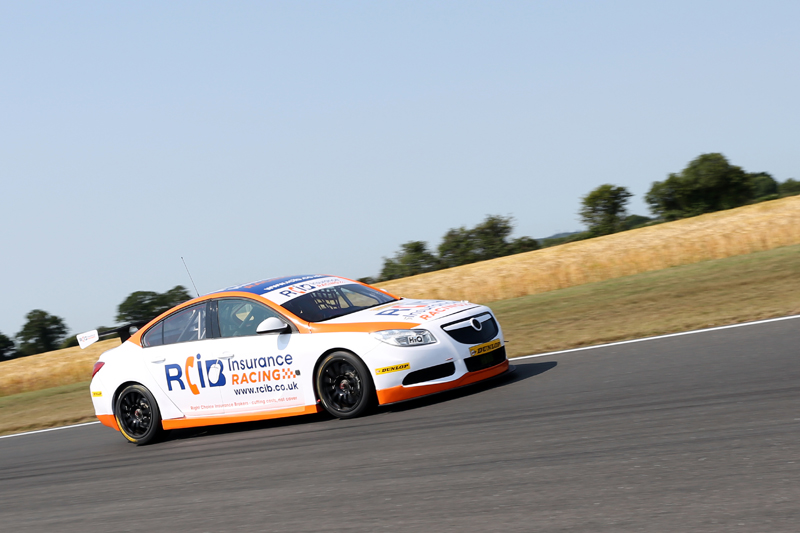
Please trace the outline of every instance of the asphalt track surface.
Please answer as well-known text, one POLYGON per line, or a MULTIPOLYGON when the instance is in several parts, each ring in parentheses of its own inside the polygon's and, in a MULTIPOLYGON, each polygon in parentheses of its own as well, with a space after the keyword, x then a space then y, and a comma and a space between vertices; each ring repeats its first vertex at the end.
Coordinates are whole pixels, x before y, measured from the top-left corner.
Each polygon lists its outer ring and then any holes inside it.
POLYGON ((343 422, 319 415, 173 434, 168 441, 145 447, 130 446, 114 430, 94 425, 0 440, 0 530, 12 532, 171 531, 610 531, 750 531, 800 531, 800 319, 551 356, 518 363, 516 373, 491 383, 379 410, 375 415, 343 422))

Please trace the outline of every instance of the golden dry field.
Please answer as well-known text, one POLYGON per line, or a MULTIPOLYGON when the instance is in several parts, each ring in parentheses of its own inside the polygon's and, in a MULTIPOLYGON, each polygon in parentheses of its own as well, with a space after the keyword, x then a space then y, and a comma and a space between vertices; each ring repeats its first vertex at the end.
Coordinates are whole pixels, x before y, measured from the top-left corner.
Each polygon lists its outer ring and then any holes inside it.
POLYGON ((800 243, 800 195, 739 208, 553 247, 382 283, 380 287, 396 295, 411 298, 452 299, 485 303, 541 293, 569 287, 682 265, 752 253, 800 243))
POLYGON ((0 396, 4 396, 87 381, 91 378, 92 367, 102 353, 120 344, 120 339, 110 339, 104 341, 100 341, 83 350, 79 347, 74 347, 11 360, 0 363, 0 396))

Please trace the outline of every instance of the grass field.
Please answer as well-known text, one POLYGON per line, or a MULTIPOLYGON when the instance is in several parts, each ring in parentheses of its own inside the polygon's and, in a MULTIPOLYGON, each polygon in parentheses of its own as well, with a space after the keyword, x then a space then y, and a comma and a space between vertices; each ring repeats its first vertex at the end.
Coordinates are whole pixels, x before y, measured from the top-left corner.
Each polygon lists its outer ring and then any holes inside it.
MULTIPOLYGON (((747 255, 708 261, 650 272, 490 303, 504 329, 510 357, 654 335, 800 313, 800 244, 747 255)), ((104 345, 94 347, 95 353, 85 356, 67 351, 38 355, 35 367, 39 371, 50 372, 50 361, 62 363, 72 361, 87 369, 81 376, 79 383, 0 397, 0 434, 94 420, 87 380, 93 363, 101 351, 115 345, 119 341, 104 341, 104 345)), ((21 360, 2 363, 2 368, 21 360)), ((17 375, 15 383, 22 383, 17 375)))
POLYGON ((16 433, 32 430, 91 421, 96 421, 89 392, 89 381, 36 391, 16 394, 10 396, 0 397, 0 435, 16 433))
POLYGON ((510 357, 558 350, 795 314, 800 314, 800 244, 747 255, 692 264, 523 297, 495 302, 490 305, 497 315, 509 343, 508 352, 510 357))

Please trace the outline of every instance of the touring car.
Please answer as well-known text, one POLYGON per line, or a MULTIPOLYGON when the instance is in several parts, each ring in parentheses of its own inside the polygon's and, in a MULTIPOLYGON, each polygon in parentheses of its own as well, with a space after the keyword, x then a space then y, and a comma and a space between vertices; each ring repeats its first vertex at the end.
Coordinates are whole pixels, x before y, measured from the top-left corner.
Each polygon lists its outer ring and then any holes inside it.
MULTIPOLYGON (((377 404, 386 405, 475 383, 506 372, 509 368, 502 331, 490 308, 464 301, 401 299, 383 290, 346 278, 324 275, 303 275, 265 280, 231 287, 189 300, 169 310, 130 334, 122 327, 123 344, 104 353, 94 366, 90 389, 96 415, 102 424, 118 430, 130 443, 147 444, 165 430, 292 416, 326 411, 338 419, 360 416, 377 404)), ((77 337, 83 347, 98 339, 96 330, 77 337)))

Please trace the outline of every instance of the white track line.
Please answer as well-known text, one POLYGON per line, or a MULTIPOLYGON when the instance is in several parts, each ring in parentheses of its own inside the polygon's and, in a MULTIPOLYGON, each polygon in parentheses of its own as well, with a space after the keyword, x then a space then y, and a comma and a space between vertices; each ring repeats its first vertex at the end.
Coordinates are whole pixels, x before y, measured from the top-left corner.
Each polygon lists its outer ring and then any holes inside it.
MULTIPOLYGON (((511 362, 532 358, 537 358, 560 354, 589 350, 661 339, 729 329, 794 319, 800 318, 799 314, 790 316, 724 326, 671 334, 617 342, 599 345, 578 348, 525 356, 510 358, 511 362)), ((15 437, 59 430, 98 424, 101 423, 99 421, 74 425, 52 428, 27 432, 23 433, 0 436, 0 439, 15 437)))
POLYGON ((578 348, 510 358, 510 362, 518 361, 523 359, 536 358, 595 349, 615 346, 682 336, 715 331, 756 325, 800 318, 799 314, 790 316, 736 324, 677 333, 643 338, 578 348))
POLYGON ((92 422, 60 427, 50 428, 22 433, 0 436, 0 439, 3 439, 28 435, 47 432, 79 427, 97 424, 101 423, 98 421, 94 421, 96 422, 92 422))

